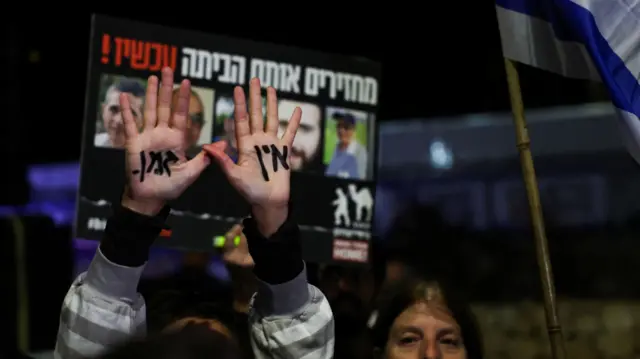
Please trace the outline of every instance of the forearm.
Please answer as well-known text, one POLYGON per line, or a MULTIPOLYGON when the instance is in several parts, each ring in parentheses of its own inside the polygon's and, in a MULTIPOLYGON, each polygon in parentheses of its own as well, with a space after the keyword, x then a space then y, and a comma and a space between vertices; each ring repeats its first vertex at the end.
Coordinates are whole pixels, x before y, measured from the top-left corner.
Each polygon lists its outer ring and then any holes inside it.
POLYGON ((257 222, 261 217, 245 219, 244 232, 248 240, 249 249, 255 263, 254 273, 258 279, 258 288, 250 315, 251 333, 255 357, 260 358, 287 358, 293 355, 309 358, 331 358, 333 354, 334 332, 333 316, 327 300, 318 289, 308 284, 305 267, 302 256, 299 227, 287 216, 269 238, 265 238, 259 228, 274 227, 274 223, 260 227, 257 222))
POLYGON ((144 299, 137 293, 137 287, 148 256, 149 248, 161 229, 169 209, 164 210, 161 215, 150 217, 137 213, 126 207, 117 206, 108 222, 101 244, 87 272, 80 275, 73 283, 65 298, 61 313, 56 353, 57 357, 67 359, 93 356, 136 335, 144 335, 146 331, 146 315, 144 299))

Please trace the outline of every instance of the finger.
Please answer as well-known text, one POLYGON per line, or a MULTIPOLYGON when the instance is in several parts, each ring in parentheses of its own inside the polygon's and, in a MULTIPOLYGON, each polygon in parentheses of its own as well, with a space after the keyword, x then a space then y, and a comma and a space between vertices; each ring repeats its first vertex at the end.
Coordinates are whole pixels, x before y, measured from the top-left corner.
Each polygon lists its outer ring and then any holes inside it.
POLYGON ((242 148, 242 142, 243 138, 251 135, 249 119, 244 91, 241 87, 237 86, 234 90, 234 114, 235 130, 236 140, 239 148, 242 148))
POLYGON ((150 129, 155 127, 156 123, 156 117, 158 89, 158 80, 157 76, 149 76, 147 83, 147 88, 145 97, 144 118, 144 125, 145 129, 150 129))
POLYGON ((278 110, 278 106, 276 90, 271 86, 267 88, 267 114, 266 133, 271 134, 274 136, 277 136, 279 125, 278 110))
POLYGON ((238 246, 238 240, 241 240, 240 236, 241 238, 243 228, 241 224, 235 224, 225 235, 225 246, 223 246, 227 249, 231 249, 234 248, 238 246))
POLYGON ((264 122, 262 110, 262 102, 260 82, 259 78, 253 78, 250 82, 250 107, 251 133, 259 133, 264 131, 264 122))
POLYGON ((186 131, 187 125, 187 121, 189 109, 189 105, 191 92, 190 84, 189 80, 184 79, 181 83, 178 94, 178 99, 173 112, 173 116, 171 124, 173 127, 181 131, 186 131))
POLYGON ((235 224, 225 235, 225 237, 229 239, 233 239, 234 237, 239 236, 242 232, 243 228, 241 224, 235 224))
POLYGON ((124 123, 125 134, 127 141, 134 139, 138 134, 138 130, 136 122, 134 116, 132 112, 131 105, 129 100, 129 96, 125 93, 120 93, 119 100, 121 109, 124 123))
POLYGON ((217 150, 224 151, 226 150, 228 144, 227 141, 223 140, 221 140, 210 144, 206 144, 201 147, 205 150, 207 150, 207 147, 213 147, 213 150, 217 150))
POLYGON ((220 145, 216 146, 216 144, 209 145, 203 146, 203 150, 216 161, 223 171, 228 178, 232 178, 236 165, 233 161, 224 151, 220 149, 220 145))
POLYGON ((188 186, 192 184, 209 165, 211 163, 210 159, 204 151, 201 151, 200 153, 190 160, 186 162, 184 170, 185 182, 188 186))
POLYGON ((292 146, 296 134, 301 121, 302 111, 300 107, 296 107, 290 119, 286 130, 281 139, 290 147, 292 146))
POLYGON ((156 126, 168 126, 169 124, 171 113, 171 101, 173 86, 173 72, 171 68, 165 67, 162 71, 162 77, 161 84, 159 92, 158 108, 157 113, 157 121, 156 126))

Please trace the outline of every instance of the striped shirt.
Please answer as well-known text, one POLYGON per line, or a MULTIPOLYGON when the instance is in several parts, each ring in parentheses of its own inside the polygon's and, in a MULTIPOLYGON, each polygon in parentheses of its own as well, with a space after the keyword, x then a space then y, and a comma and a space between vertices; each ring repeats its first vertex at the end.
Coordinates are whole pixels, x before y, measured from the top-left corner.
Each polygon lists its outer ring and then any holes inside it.
MULTIPOLYGON (((61 312, 58 336, 54 355, 56 359, 74 359, 92 357, 103 353, 108 349, 129 339, 146 334, 146 309, 143 297, 137 293, 137 288, 144 266, 134 268, 121 266, 111 262, 98 250, 88 271, 78 276, 71 286, 64 300, 61 312)), ((250 335, 254 354, 257 359, 278 358, 317 359, 333 358, 334 338, 333 314, 327 300, 321 291, 307 282, 305 269, 291 281, 276 285, 260 282, 258 291, 254 296, 249 316, 250 335)))

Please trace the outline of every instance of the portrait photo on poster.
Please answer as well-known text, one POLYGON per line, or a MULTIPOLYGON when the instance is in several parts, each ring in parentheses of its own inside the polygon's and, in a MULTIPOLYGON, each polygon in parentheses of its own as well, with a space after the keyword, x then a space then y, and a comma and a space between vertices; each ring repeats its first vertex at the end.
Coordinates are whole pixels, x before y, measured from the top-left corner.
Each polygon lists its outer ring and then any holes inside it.
POLYGON ((121 93, 126 93, 129 97, 133 114, 139 129, 141 129, 143 124, 143 112, 146 83, 146 79, 109 74, 103 74, 100 78, 99 84, 96 113, 96 120, 94 138, 94 146, 104 148, 123 149, 125 144, 125 136, 123 119, 119 102, 119 97, 121 93))
POLYGON ((325 175, 348 179, 367 180, 373 178, 373 150, 375 146, 373 137, 375 120, 374 115, 361 111, 335 107, 327 107, 325 113, 324 141, 323 162, 326 166, 325 175))
MULTIPOLYGON (((227 146, 225 151, 235 163, 237 160, 238 154, 235 133, 234 110, 234 104, 232 94, 220 95, 215 102, 215 114, 213 122, 213 137, 211 138, 211 142, 215 142, 223 140, 227 141, 227 146)), ((266 98, 263 98, 263 115, 266 120, 266 98)))
MULTIPOLYGON (((192 86, 189 107, 189 114, 187 126, 189 130, 186 132, 188 148, 186 152, 187 158, 193 158, 202 150, 201 145, 209 143, 212 136, 213 128, 213 119, 214 117, 213 110, 215 98, 215 91, 212 89, 192 86)), ((172 96, 172 109, 177 105, 179 84, 175 84, 172 96)))
POLYGON ((301 121, 292 146, 290 150, 290 158, 291 168, 293 171, 314 172, 318 172, 322 173, 323 167, 321 155, 322 129, 322 118, 320 106, 312 103, 296 101, 285 99, 280 99, 278 103, 279 127, 278 132, 278 137, 283 135, 289 123, 290 117, 296 107, 300 107, 302 111, 301 121))

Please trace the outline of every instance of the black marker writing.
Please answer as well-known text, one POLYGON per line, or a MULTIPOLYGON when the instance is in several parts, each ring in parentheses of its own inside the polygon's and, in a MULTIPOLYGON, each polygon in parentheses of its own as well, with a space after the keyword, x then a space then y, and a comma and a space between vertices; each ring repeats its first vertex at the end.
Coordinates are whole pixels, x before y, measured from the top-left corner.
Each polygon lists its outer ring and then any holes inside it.
POLYGON ((171 170, 170 165, 177 162, 180 159, 171 151, 160 152, 150 151, 149 154, 150 162, 147 167, 147 157, 144 151, 140 151, 140 162, 141 166, 140 169, 133 170, 131 174, 139 175, 139 181, 144 183, 145 173, 150 173, 152 172, 156 175, 164 175, 171 176, 171 170))
POLYGON ((132 171, 132 174, 136 175, 139 174, 139 182, 144 182, 145 177, 145 173, 144 169, 146 165, 146 156, 144 152, 145 151, 140 151, 139 155, 140 157, 141 170, 137 169, 132 171))
MULTIPOLYGON (((274 172, 278 172, 278 161, 285 170, 289 170, 289 166, 287 163, 288 149, 287 145, 283 146, 283 152, 281 153, 278 149, 273 143, 271 146, 272 159, 272 163, 274 172)), ((270 152, 265 152, 268 153, 270 152)))
POLYGON ((262 174, 265 181, 269 181, 268 172, 265 165, 262 152, 266 154, 271 154, 272 160, 272 167, 274 172, 277 172, 279 167, 278 162, 285 170, 289 170, 290 168, 287 162, 288 154, 288 147, 284 145, 282 153, 273 143, 269 146, 265 145, 259 146, 254 146, 256 153, 261 169, 262 174))
POLYGON ((264 164, 261 151, 259 147, 256 145, 254 148, 256 152, 261 169, 262 174, 265 181, 269 181, 269 178, 268 173, 264 164))

